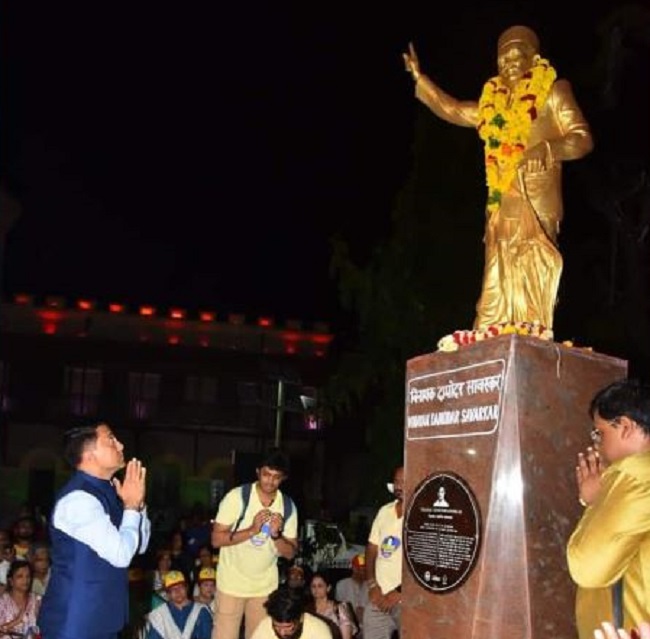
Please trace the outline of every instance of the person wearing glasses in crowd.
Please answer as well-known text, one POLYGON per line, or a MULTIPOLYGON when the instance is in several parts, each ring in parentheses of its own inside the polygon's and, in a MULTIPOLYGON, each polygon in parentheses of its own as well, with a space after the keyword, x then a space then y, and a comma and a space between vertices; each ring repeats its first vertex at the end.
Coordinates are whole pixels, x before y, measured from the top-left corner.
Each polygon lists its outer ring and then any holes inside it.
POLYGON ((597 392, 590 403, 589 414, 593 421, 591 434, 592 446, 578 456, 576 471, 579 499, 585 510, 569 540, 567 548, 568 567, 572 578, 577 585, 576 606, 576 621, 580 639, 592 639, 596 630, 602 631, 601 622, 608 621, 622 628, 633 628, 650 619, 650 386, 635 380, 622 380, 611 384, 597 392))

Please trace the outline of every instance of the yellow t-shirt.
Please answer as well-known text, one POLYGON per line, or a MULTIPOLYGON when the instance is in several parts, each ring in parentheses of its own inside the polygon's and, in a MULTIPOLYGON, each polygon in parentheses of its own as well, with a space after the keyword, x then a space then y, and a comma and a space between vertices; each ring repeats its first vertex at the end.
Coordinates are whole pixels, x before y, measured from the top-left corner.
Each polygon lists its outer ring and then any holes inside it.
POLYGON ((375 578, 384 595, 401 585, 402 577, 402 558, 403 554, 402 539, 403 517, 398 518, 396 511, 396 502, 391 502, 380 508, 373 522, 369 538, 369 542, 377 546, 378 550, 375 568, 375 578))
MULTIPOLYGON (((217 583, 218 590, 231 595, 241 597, 256 597, 268 595, 278 587, 277 553, 275 543, 268 535, 258 534, 252 538, 231 546, 221 547, 219 555, 219 569, 217 583)), ((243 506, 241 488, 237 487, 228 492, 221 501, 216 517, 216 523, 223 525, 234 526, 241 514, 243 506)), ((250 498, 245 514, 238 528, 240 530, 246 529, 251 525, 256 514, 265 508, 260 501, 254 484, 251 491, 250 498)), ((297 539, 297 513, 295 507, 288 520, 284 524, 283 534, 287 539, 297 539)), ((284 511, 282 494, 279 490, 269 509, 282 515, 284 511)))
POLYGON ((597 499, 584 513, 568 543, 567 552, 568 565, 572 578, 578 585, 576 600, 576 620, 580 639, 592 639, 594 630, 605 620, 613 621, 611 586, 623 576, 624 628, 637 627, 639 622, 650 619, 650 452, 628 456, 615 462, 603 473, 601 490, 597 499))
MULTIPOLYGON (((305 612, 303 623, 303 631, 301 636, 305 639, 332 639, 332 634, 327 624, 313 615, 305 612)), ((274 631, 272 625, 271 617, 267 617, 262 620, 253 633, 251 639, 278 639, 274 631)))

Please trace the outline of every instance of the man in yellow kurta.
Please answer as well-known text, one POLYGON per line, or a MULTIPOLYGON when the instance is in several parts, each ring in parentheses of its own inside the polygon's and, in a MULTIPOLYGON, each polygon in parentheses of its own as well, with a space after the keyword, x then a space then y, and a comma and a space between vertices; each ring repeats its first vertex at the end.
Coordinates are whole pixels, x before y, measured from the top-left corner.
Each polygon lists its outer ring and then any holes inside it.
POLYGON ((625 380, 610 385, 596 394, 590 406, 593 428, 591 434, 595 449, 589 448, 585 454, 580 454, 576 471, 581 503, 586 504, 586 509, 569 541, 567 552, 570 574, 578 586, 576 601, 576 618, 580 639, 592 639, 601 622, 615 620, 615 592, 622 593, 623 626, 628 629, 650 619, 650 388, 635 381, 625 380))
POLYGON ((485 159, 488 193, 486 216, 484 277, 474 327, 478 329, 503 322, 537 322, 551 329, 562 267, 562 258, 557 246, 557 237, 563 214, 561 186, 561 162, 584 157, 593 147, 591 134, 567 80, 558 79, 552 66, 538 55, 539 43, 535 33, 525 26, 513 26, 499 37, 497 61, 499 74, 486 82, 479 101, 460 101, 448 95, 422 72, 413 45, 404 56, 404 61, 415 82, 416 97, 437 116, 453 124, 476 128, 485 145, 485 159))
POLYGON ((257 470, 257 481, 251 487, 248 504, 244 505, 242 487, 234 488, 225 495, 219 506, 212 532, 212 546, 220 548, 213 637, 220 639, 239 639, 241 620, 245 618, 245 638, 250 639, 257 626, 266 616, 265 604, 269 594, 277 589, 279 580, 277 562, 279 555, 291 560, 297 551, 297 513, 294 507, 284 522, 284 501, 290 499, 280 491, 279 487, 288 474, 288 461, 282 453, 274 450, 267 454, 257 470))

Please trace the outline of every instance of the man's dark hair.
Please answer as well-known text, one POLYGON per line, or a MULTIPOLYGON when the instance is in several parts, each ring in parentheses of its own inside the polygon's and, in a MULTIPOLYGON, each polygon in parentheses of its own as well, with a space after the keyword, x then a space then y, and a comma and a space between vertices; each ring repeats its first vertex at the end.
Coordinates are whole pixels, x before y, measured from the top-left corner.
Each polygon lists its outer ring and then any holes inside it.
POLYGON ((80 425, 67 430, 64 434, 63 455, 66 462, 75 469, 81 462, 83 453, 87 446, 97 441, 97 429, 102 422, 96 422, 96 423, 80 425))
POLYGON ((287 623, 299 620, 305 610, 303 598, 298 596, 285 588, 279 588, 270 594, 265 604, 264 604, 268 614, 273 620, 279 623, 287 623))
POLYGON ((589 408, 589 414, 592 419, 597 415, 606 420, 612 420, 624 416, 634 421, 642 428, 646 435, 650 437, 650 386, 638 380, 620 380, 609 385, 598 391, 591 401, 589 408))
POLYGON ((288 476, 290 467, 289 460, 287 456, 278 448, 271 448, 260 461, 258 468, 267 467, 273 470, 280 471, 288 476))

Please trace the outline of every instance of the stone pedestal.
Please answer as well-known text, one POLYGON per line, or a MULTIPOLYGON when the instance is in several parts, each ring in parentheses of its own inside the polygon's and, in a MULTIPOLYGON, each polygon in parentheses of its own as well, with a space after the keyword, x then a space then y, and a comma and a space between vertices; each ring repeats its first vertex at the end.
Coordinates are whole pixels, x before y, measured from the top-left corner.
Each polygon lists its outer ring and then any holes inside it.
POLYGON ((417 357, 407 362, 405 445, 405 510, 402 639, 575 639, 574 614, 574 587, 566 568, 565 544, 580 514, 575 481, 576 454, 590 444, 588 407, 593 394, 608 383, 627 377, 626 361, 533 338, 512 335, 498 337, 449 353, 436 353, 417 357))

